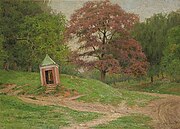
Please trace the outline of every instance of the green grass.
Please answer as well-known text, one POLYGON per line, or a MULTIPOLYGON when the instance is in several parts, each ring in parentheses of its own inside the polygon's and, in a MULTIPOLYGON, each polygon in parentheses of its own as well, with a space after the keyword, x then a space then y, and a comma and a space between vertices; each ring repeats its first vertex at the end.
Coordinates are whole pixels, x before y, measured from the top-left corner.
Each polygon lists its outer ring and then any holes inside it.
POLYGON ((23 89, 24 92, 28 94, 40 94, 45 91, 45 88, 41 86, 40 81, 40 77, 39 73, 27 72, 21 72, 11 71, 7 72, 9 71, 0 70, 0 84, 17 84, 15 85, 20 86, 19 88, 17 87, 16 89, 23 89))
POLYGON ((169 94, 180 95, 180 83, 170 82, 172 83, 164 82, 157 82, 153 84, 152 84, 145 88, 145 91, 150 92, 158 93, 165 94, 169 94))
POLYGON ((112 121, 107 124, 105 124, 94 127, 96 129, 152 129, 152 127, 148 124, 151 122, 151 118, 150 118, 147 116, 146 116, 139 114, 132 114, 132 115, 121 117, 116 120, 112 121))
POLYGON ((180 95, 180 83, 173 82, 161 81, 156 81, 153 83, 141 82, 141 83, 137 81, 133 81, 134 80, 127 82, 128 81, 116 83, 116 85, 112 87, 114 87, 119 89, 123 89, 137 91, 149 92, 154 93, 167 94, 180 95))
POLYGON ((97 113, 81 112, 75 111, 67 108, 55 106, 41 106, 30 104, 25 103, 18 99, 12 96, 8 96, 0 94, 0 128, 3 129, 26 129, 24 128, 31 129, 44 129, 48 128, 49 129, 59 129, 59 127, 67 126, 72 123, 80 123, 92 120, 93 119, 97 118, 102 115, 97 113))
POLYGON ((133 106, 136 105, 142 107, 146 106, 150 101, 157 99, 159 99, 159 97, 156 97, 152 96, 139 93, 138 93, 135 91, 121 90, 120 91, 124 97, 123 99, 126 101, 129 106, 133 106))
POLYGON ((79 78, 74 76, 64 75, 62 76, 61 77, 61 81, 63 85, 69 88, 77 90, 80 94, 84 94, 86 96, 81 97, 79 100, 87 102, 100 102, 106 104, 118 105, 119 104, 123 101, 124 101, 129 105, 135 105, 142 106, 146 105, 149 101, 156 99, 156 97, 151 96, 142 94, 135 92, 131 91, 123 90, 120 91, 106 84, 96 80, 90 79, 79 78))
MULTIPOLYGON (((143 106, 147 104, 150 101, 155 99, 155 97, 138 93, 131 91, 124 90, 120 90, 120 91, 106 84, 96 80, 90 79, 79 78, 79 77, 67 75, 60 75, 61 86, 64 86, 65 88, 78 91, 79 94, 84 95, 83 97, 79 98, 79 100, 87 102, 98 102, 102 103, 107 104, 117 105, 124 101, 129 105, 134 105, 143 106)), ((40 77, 39 73, 22 72, 8 71, 10 72, 0 70, 0 79, 0 83, 6 84, 7 83, 12 83, 17 84, 17 88, 15 88, 15 90, 19 89, 23 89, 24 94, 43 94, 45 90, 40 84, 40 77)))
MULTIPOLYGON (((0 97, 0 128, 10 129, 12 128, 19 129, 23 128, 42 129, 48 128, 55 129, 60 127, 67 126, 72 123, 80 123, 84 122, 89 121, 102 115, 96 113, 80 112, 72 110, 67 108, 55 106, 39 106, 25 103, 12 96, 8 96, 1 94, 0 97)), ((144 106, 152 100, 156 99, 156 97, 151 96, 138 93, 134 91, 122 90, 118 90, 108 85, 96 80, 80 78, 75 76, 65 75, 60 75, 61 87, 58 89, 61 94, 61 88, 65 86, 65 89, 76 90, 79 94, 84 95, 77 100, 91 103, 98 102, 105 104, 117 105, 121 103, 122 101, 127 103, 128 105, 132 106, 136 105, 140 106, 144 106)), ((39 73, 8 71, 10 72, 0 70, 0 89, 4 87, 5 84, 14 84, 18 85, 13 89, 16 90, 20 89, 26 94, 33 94, 35 95, 40 94, 44 94, 45 89, 40 83, 40 77, 39 73)), ((130 129, 137 129, 134 127, 139 127, 139 129, 143 128, 146 122, 139 124, 147 117, 136 115, 132 115, 134 116, 129 116, 121 118, 120 117, 117 121, 113 121, 107 125, 100 125, 106 128, 111 128, 115 129, 120 127, 130 129)), ((97 128, 102 128, 98 126, 97 128)))

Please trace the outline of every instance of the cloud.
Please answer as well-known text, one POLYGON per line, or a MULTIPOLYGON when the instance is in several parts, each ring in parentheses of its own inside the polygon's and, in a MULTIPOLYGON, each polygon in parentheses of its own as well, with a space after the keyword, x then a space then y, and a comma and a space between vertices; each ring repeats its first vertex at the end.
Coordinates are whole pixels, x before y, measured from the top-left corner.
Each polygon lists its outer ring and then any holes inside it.
MULTIPOLYGON (((173 11, 174 11, 180 8, 180 0, 109 0, 113 3, 116 3, 120 5, 123 9, 129 12, 136 13, 134 14, 139 14, 141 21, 145 20, 144 19, 149 17, 156 13, 167 13, 173 11)), ((51 6, 54 10, 59 11, 60 11, 66 15, 69 20, 71 14, 77 9, 81 8, 85 2, 90 1, 88 0, 52 0, 51 2, 51 6)))

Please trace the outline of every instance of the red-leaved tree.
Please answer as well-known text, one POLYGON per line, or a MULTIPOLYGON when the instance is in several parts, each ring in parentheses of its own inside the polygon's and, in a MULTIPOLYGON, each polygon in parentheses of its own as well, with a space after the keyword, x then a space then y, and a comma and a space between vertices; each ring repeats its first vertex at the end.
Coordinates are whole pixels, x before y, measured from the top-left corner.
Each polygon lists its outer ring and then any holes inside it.
POLYGON ((92 67, 98 69, 101 73, 101 80, 104 81, 106 73, 110 72, 113 73, 119 72, 121 71, 129 74, 132 73, 139 74, 137 73, 143 74, 145 73, 147 64, 145 56, 142 52, 141 47, 135 40, 131 39, 130 33, 129 33, 134 24, 138 22, 139 20, 138 16, 134 14, 125 12, 119 5, 115 4, 111 4, 109 0, 103 1, 94 1, 86 2, 83 7, 75 11, 75 12, 71 17, 69 25, 67 32, 68 37, 73 38, 77 38, 79 43, 81 47, 81 52, 76 52, 76 59, 74 56, 73 60, 77 63, 83 66, 88 67, 92 67), (90 60, 86 60, 81 57, 94 57, 90 60))
POLYGON ((109 45, 108 50, 113 56, 113 57, 119 61, 119 65, 121 66, 121 71, 124 73, 128 74, 128 75, 141 76, 145 75, 147 71, 149 63, 148 63, 145 55, 142 51, 142 48, 140 44, 135 40, 130 38, 131 39, 122 40, 124 39, 118 39, 114 41, 109 45))

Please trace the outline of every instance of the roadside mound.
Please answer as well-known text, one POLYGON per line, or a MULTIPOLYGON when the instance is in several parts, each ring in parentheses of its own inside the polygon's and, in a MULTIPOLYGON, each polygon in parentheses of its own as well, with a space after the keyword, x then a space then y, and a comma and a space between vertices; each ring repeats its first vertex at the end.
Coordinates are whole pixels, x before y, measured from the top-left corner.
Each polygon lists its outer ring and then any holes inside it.
MULTIPOLYGON (((140 106, 144 106, 150 101, 155 99, 156 97, 135 92, 131 91, 122 90, 118 90, 106 84, 96 80, 90 79, 86 79, 74 76, 66 75, 61 74, 60 77, 61 85, 57 87, 55 92, 50 95, 57 96, 70 97, 77 96, 81 96, 78 100, 86 102, 92 102, 94 103, 99 102, 105 104, 118 105, 122 103, 122 102, 128 105, 134 106, 136 105, 140 106)), ((1 91, 4 87, 8 88, 7 84, 15 86, 9 91, 12 93, 16 92, 17 94, 30 95, 41 95, 45 96, 49 95, 45 93, 45 87, 41 86, 40 81, 40 77, 39 73, 27 72, 6 71, 0 70, 0 87, 1 91)))

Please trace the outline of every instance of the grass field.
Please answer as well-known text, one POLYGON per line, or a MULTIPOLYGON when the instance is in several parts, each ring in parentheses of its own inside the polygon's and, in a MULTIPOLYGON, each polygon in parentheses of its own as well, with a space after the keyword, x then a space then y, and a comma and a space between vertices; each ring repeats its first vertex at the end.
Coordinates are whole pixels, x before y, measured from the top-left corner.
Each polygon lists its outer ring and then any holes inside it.
POLYGON ((97 113, 81 112, 75 111, 67 108, 56 106, 39 106, 25 103, 15 97, 0 94, 0 128, 3 129, 53 129, 59 129, 59 127, 67 126, 68 125, 74 123, 80 123, 92 120, 93 119, 97 118, 102 115, 97 113))
POLYGON ((141 82, 130 80, 132 81, 128 81, 116 83, 117 84, 112 86, 119 89, 122 89, 134 91, 138 91, 149 92, 153 93, 168 94, 180 95, 180 83, 173 82, 163 81, 158 81, 158 80, 153 83, 141 82))
MULTIPOLYGON (((60 127, 67 126, 74 123, 80 123, 92 120, 101 116, 103 114, 75 111, 67 108, 56 106, 40 106, 26 103, 21 101, 13 96, 8 96, 0 93, 0 128, 5 129, 22 129, 26 128, 31 129, 57 129, 60 127)), ((71 91, 77 91, 80 95, 84 95, 77 100, 90 103, 99 102, 105 104, 109 104, 117 106, 119 104, 123 101, 130 106, 144 106, 152 100, 156 99, 156 97, 151 96, 138 93, 134 91, 122 90, 118 90, 108 85, 96 80, 80 78, 75 76, 65 75, 60 75, 61 84, 56 92, 58 92, 61 96, 62 92, 61 89, 67 89, 71 91)), ((16 85, 12 92, 18 90, 22 90, 21 94, 45 95, 45 87, 41 86, 40 81, 40 77, 39 73, 7 71, 0 70, 0 89, 4 88, 7 84, 12 84, 16 85)), ((116 129, 120 128, 133 129, 149 129, 148 122, 150 118, 140 115, 130 115, 132 116, 123 117, 109 123, 109 124, 98 126, 94 128, 112 129, 110 128, 116 129)), ((49 95, 54 95, 53 93, 49 95)))
POLYGON ((93 127, 96 129, 151 129, 153 128, 149 125, 151 121, 151 120, 152 119, 147 116, 139 114, 131 114, 133 115, 126 116, 119 118, 116 120, 110 122, 110 123, 97 126, 98 127, 93 127))
MULTIPOLYGON (((123 90, 120 91, 114 88, 99 81, 91 79, 86 79, 68 75, 61 75, 60 78, 61 84, 60 89, 61 91, 61 87, 64 87, 71 90, 77 90, 79 94, 84 95, 83 97, 79 98, 79 100, 87 102, 98 102, 102 103, 107 104, 117 105, 123 101, 124 101, 129 105, 133 106, 134 105, 142 106, 146 105, 149 101, 156 99, 156 97, 150 96, 131 91, 123 90)), ((39 73, 35 73, 19 72, 11 71, 7 72, 7 71, 0 70, 0 80, 1 86, 8 83, 12 84, 16 84, 18 86, 13 90, 22 89, 22 93, 27 94, 33 94, 35 95, 40 94, 44 94, 45 88, 40 85, 40 77, 39 73)))

